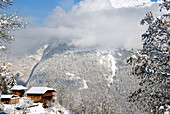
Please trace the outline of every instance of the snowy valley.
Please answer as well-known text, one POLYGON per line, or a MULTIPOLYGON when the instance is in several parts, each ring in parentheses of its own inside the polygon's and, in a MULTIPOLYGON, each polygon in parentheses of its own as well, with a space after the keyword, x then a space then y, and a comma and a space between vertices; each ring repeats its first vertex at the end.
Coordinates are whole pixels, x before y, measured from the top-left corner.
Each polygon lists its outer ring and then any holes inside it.
POLYGON ((169 20, 170 0, 50 0, 29 0, 25 1, 9 0, 0 0, 0 35, 0 114, 141 114, 145 113, 150 114, 169 114, 170 108, 169 91, 170 61, 170 35, 169 30, 170 25, 169 20), (22 10, 18 11, 18 6, 22 10))
POLYGON ((129 66, 126 65, 126 60, 129 56, 130 52, 129 50, 121 49, 77 49, 71 46, 67 46, 66 44, 62 44, 56 45, 56 43, 51 43, 47 46, 44 46, 34 55, 24 57, 19 59, 15 58, 9 59, 12 65, 12 71, 16 77, 19 83, 25 85, 29 88, 35 86, 46 86, 55 88, 57 92, 56 97, 57 95, 61 105, 70 110, 77 113, 77 108, 81 103, 81 97, 87 97, 90 92, 91 96, 85 100, 93 99, 91 98, 97 95, 98 99, 99 98, 97 102, 103 99, 103 96, 111 98, 110 105, 113 105, 114 111, 118 113, 129 113, 128 104, 126 100, 130 92, 136 88, 138 83, 133 75, 131 75, 129 66), (61 94, 63 98, 61 103, 60 99, 61 94), (68 101, 71 97, 72 101, 68 101), (100 95, 104 93, 104 96, 100 95), (16 68, 20 67, 20 69, 16 68), (73 102, 77 102, 76 104, 73 102), (21 66, 17 65, 23 65, 21 66))

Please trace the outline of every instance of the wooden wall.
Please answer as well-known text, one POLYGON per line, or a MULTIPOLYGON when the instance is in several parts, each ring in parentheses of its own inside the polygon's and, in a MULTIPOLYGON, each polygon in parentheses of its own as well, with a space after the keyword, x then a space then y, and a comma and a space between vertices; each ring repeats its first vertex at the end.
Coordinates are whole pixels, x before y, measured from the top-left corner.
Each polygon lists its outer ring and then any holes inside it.
POLYGON ((1 102, 4 104, 9 104, 10 103, 10 99, 8 98, 4 98, 6 99, 1 99, 1 102))
POLYGON ((27 94, 27 98, 28 96, 32 101, 33 99, 35 103, 39 102, 43 102, 42 103, 48 100, 48 101, 52 101, 53 99, 53 93, 50 91, 48 91, 42 95, 32 94, 31 95, 27 94))
POLYGON ((52 92, 48 91, 42 96, 52 96, 53 95, 52 92))
POLYGON ((19 98, 15 98, 17 99, 7 99, 1 100, 3 104, 17 104, 19 102, 19 98))
POLYGON ((52 101, 52 96, 47 96, 49 97, 42 97, 42 102, 48 101, 52 101))
POLYGON ((53 99, 53 93, 51 91, 47 91, 42 97, 42 102, 48 101, 52 101, 53 99))
POLYGON ((32 101, 33 99, 35 103, 41 102, 42 98, 42 95, 27 95, 27 97, 29 97, 32 101))
POLYGON ((23 90, 12 90, 12 94, 17 95, 20 97, 24 97, 24 95, 25 91, 23 90))

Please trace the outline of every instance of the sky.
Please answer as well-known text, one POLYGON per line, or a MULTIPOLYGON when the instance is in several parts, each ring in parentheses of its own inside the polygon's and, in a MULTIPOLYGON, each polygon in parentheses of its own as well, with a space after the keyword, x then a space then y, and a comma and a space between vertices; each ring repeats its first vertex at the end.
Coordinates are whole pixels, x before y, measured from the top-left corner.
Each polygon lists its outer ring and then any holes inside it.
MULTIPOLYGON (((23 15, 27 17, 31 20, 32 20, 34 24, 29 25, 32 26, 45 26, 44 24, 44 20, 54 8, 58 6, 59 7, 60 7, 66 11, 67 12, 69 12, 75 4, 77 4, 81 1, 83 0, 14 0, 14 3, 13 8, 15 9, 19 9, 22 16, 23 15)), ((151 0, 152 2, 156 2, 158 0, 151 0)))
POLYGON ((33 21, 33 24, 28 25, 31 26, 45 26, 44 24, 44 20, 47 16, 48 18, 49 12, 51 12, 56 6, 60 7, 66 11, 70 11, 73 6, 74 5, 80 2, 82 0, 13 0, 14 2, 14 6, 13 4, 12 9, 16 9, 15 10, 19 9, 22 16, 26 16, 29 20, 33 21))
POLYGON ((145 32, 147 26, 141 26, 140 23, 141 19, 145 16, 146 12, 152 11, 158 15, 159 11, 158 4, 152 4, 157 0, 137 0, 136 2, 133 0, 128 0, 132 2, 123 2, 126 0, 63 0, 14 0, 14 5, 9 8, 13 11, 19 9, 19 15, 25 17, 25 20, 29 21, 29 25, 24 29, 14 32, 15 37, 15 41, 9 46, 11 49, 11 53, 18 55, 24 55, 30 53, 35 52, 35 50, 48 43, 49 41, 54 40, 58 41, 60 43, 65 43, 68 45, 73 45, 79 48, 92 48, 96 47, 105 48, 129 48, 127 49, 136 48, 141 48, 142 44, 141 39, 141 34, 145 32), (142 6, 144 1, 146 4, 142 6))

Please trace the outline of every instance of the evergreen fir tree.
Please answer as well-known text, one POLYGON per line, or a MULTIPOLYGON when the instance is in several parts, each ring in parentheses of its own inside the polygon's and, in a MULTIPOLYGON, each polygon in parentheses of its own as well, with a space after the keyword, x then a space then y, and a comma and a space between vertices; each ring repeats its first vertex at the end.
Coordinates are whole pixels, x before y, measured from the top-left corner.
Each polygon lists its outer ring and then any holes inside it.
MULTIPOLYGON (((129 98, 129 102, 133 102, 132 105, 134 105, 143 110, 147 112, 156 114, 158 113, 162 113, 169 112, 170 102, 169 96, 170 78, 170 67, 169 69, 170 63, 170 33, 169 29, 170 25, 169 17, 170 19, 170 13, 162 14, 162 15, 158 17, 154 17, 153 13, 149 12, 141 22, 141 25, 146 24, 149 26, 146 32, 142 35, 143 45, 143 49, 136 51, 132 50, 132 56, 128 59, 128 63, 132 66, 132 73, 138 77, 141 81, 140 84, 141 88, 134 92, 133 92, 129 98)), ((162 4, 160 4, 161 8, 161 12, 163 10, 168 10, 163 12, 168 12, 170 8, 170 1, 168 0, 163 0, 162 4)))

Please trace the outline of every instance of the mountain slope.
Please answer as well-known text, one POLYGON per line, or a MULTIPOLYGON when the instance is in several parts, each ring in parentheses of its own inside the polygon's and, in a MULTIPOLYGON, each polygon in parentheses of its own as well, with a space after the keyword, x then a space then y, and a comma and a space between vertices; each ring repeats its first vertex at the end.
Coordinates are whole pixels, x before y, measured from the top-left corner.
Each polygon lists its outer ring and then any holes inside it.
POLYGON ((12 64, 11 69, 11 71, 16 78, 18 82, 18 84, 25 84, 30 76, 32 70, 35 65, 41 60, 43 53, 44 49, 46 49, 47 45, 42 46, 44 47, 39 47, 41 48, 37 50, 37 53, 31 55, 27 55, 20 57, 14 57, 8 56, 6 57, 4 56, 0 58, 0 62, 8 62, 6 63, 10 62, 12 64))
POLYGON ((137 88, 137 81, 135 77, 130 74, 130 68, 126 64, 126 59, 129 55, 129 51, 124 49, 113 49, 109 51, 102 51, 87 49, 89 50, 80 50, 74 49, 65 45, 58 45, 56 46, 48 46, 46 51, 44 53, 43 57, 35 69, 27 85, 28 87, 35 86, 49 86, 57 89, 59 87, 64 87, 68 88, 68 94, 74 94, 72 98, 76 98, 76 102, 80 101, 81 96, 81 92, 86 91, 94 91, 98 93, 102 90, 107 90, 110 94, 114 94, 114 99, 116 103, 119 107, 119 112, 124 113, 130 113, 129 106, 126 99, 130 92, 137 88), (54 47, 49 49, 48 47, 54 47))
POLYGON ((22 58, 10 58, 8 59, 13 65, 12 69, 21 85, 26 83, 28 88, 32 86, 47 86, 55 88, 57 91, 58 99, 60 103, 66 103, 62 105, 71 110, 75 112, 77 111, 77 107, 80 107, 81 103, 86 102, 90 108, 93 100, 94 100, 94 96, 97 96, 96 102, 99 106, 104 98, 111 99, 107 102, 109 102, 109 106, 113 108, 118 113, 131 113, 131 111, 141 113, 137 110, 129 109, 129 105, 127 102, 127 98, 131 91, 135 91, 134 90, 139 87, 137 85, 138 83, 135 77, 131 75, 129 66, 126 65, 126 59, 130 53, 128 50, 122 49, 107 49, 102 50, 94 49, 77 49, 72 46, 68 46, 65 44, 57 44, 53 42, 41 49, 36 55, 26 56, 22 58), (81 101, 85 99, 87 101, 81 101))
POLYGON ((111 4, 111 6, 115 8, 130 7, 140 7, 144 6, 145 7, 150 6, 153 2, 150 1, 152 0, 109 0, 111 4))

